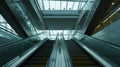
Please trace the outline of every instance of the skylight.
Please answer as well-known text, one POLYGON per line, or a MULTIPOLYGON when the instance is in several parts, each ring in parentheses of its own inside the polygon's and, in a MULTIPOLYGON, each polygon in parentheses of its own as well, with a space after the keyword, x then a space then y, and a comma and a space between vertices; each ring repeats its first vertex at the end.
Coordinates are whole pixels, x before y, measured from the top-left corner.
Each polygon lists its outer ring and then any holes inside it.
POLYGON ((62 1, 58 0, 38 0, 38 2, 41 8, 41 10, 80 10, 84 5, 87 1, 85 0, 81 0, 73 1, 75 0, 71 1, 63 0, 62 1))

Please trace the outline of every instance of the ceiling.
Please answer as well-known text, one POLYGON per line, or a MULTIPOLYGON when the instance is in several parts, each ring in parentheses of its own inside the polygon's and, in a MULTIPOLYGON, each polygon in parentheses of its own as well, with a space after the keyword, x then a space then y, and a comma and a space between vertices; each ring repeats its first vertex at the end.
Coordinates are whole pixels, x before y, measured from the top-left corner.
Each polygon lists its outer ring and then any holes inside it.
MULTIPOLYGON (((84 11, 88 11, 89 9, 87 5, 85 9, 81 9, 88 0, 16 0, 18 1, 14 0, 15 1, 15 5, 18 4, 21 6, 15 6, 15 7, 13 5, 7 3, 3 0, 3 3, 6 3, 4 4, 1 3, 1 6, 4 6, 4 10, 3 7, 0 7, 2 11, 1 12, 6 19, 7 17, 7 21, 9 21, 9 24, 15 29, 17 29, 17 27, 20 27, 19 33, 22 34, 21 32, 26 33, 27 31, 26 37, 32 31, 30 31, 27 29, 25 29, 26 27, 29 28, 27 24, 27 20, 31 21, 31 25, 33 25, 34 29, 39 30, 68 30, 72 30, 76 29, 74 28, 76 23, 79 19, 77 18, 79 18, 81 14, 79 13, 83 10, 84 11), (22 9, 17 8, 16 11, 12 10, 10 6, 14 7, 14 8, 17 7, 21 7, 22 9), (60 6, 55 6, 55 5, 59 5, 60 6), (23 21, 19 20, 22 19, 23 19, 23 21), (27 19, 25 18, 27 15, 27 19), (18 16, 15 15, 17 14, 18 16), (15 20, 10 20, 13 19, 15 20), (48 28, 43 28, 46 27, 48 28)), ((94 15, 91 21, 90 22, 89 26, 86 32, 87 35, 91 34, 91 33, 97 25, 101 19, 107 15, 109 9, 110 12, 110 7, 113 0, 101 0, 100 4, 97 9, 97 10, 94 15)), ((93 0, 89 0, 89 3, 92 3, 93 0)), ((20 35, 22 36, 24 35, 20 35)))

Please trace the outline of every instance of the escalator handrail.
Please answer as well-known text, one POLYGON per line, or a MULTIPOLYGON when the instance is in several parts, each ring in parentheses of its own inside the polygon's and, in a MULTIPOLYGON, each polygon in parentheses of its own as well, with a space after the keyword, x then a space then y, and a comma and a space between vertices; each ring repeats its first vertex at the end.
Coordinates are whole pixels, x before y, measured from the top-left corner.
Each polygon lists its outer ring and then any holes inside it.
POLYGON ((90 48, 80 41, 76 39, 72 39, 81 47, 88 53, 97 61, 102 65, 106 67, 115 67, 113 66, 118 67, 120 65, 118 65, 104 56, 95 51, 94 49, 90 48))
POLYGON ((60 35, 63 37, 61 38, 59 34, 58 34, 56 38, 56 41, 53 47, 53 49, 50 57, 47 63, 46 67, 72 67, 72 62, 71 64, 70 58, 68 53, 67 48, 64 41, 63 35, 60 35), (64 64, 62 64, 63 61, 64 64), (59 56, 57 55, 60 54, 59 56), (62 57, 62 58, 61 59, 61 57, 62 57), (58 62, 58 60, 59 60, 59 61, 58 62), (59 63, 60 62, 62 63, 59 63))
POLYGON ((16 57, 1 67, 18 67, 20 65, 32 55, 37 49, 45 43, 48 39, 45 39, 41 41, 30 48, 16 57))
POLYGON ((70 56, 68 52, 68 49, 65 43, 65 39, 63 34, 61 32, 62 40, 61 38, 62 44, 61 42, 62 48, 62 50, 65 50, 64 54, 65 60, 66 58, 66 63, 68 66, 66 67, 73 67, 72 62, 72 58, 71 60, 70 56))
POLYGON ((54 62, 56 62, 57 51, 58 47, 57 48, 58 40, 58 35, 60 34, 57 34, 55 43, 54 43, 53 47, 52 52, 48 61, 47 62, 46 67, 52 67, 54 63, 54 67, 55 66, 54 62))
POLYGON ((34 36, 32 36, 30 37, 25 39, 21 39, 17 41, 12 42, 5 44, 0 45, 0 49, 1 49, 11 46, 24 42, 30 43, 33 43, 29 41, 30 42, 27 42, 27 41, 40 35, 41 34, 43 33, 40 33, 34 36))

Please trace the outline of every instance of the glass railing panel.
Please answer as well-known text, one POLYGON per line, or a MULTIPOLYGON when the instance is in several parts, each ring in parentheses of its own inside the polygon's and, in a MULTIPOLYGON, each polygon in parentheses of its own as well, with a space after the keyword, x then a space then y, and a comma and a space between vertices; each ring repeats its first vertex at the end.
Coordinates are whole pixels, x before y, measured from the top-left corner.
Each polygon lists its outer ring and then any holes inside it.
POLYGON ((18 67, 31 56, 35 51, 45 43, 48 39, 45 39, 41 41, 36 44, 23 52, 16 56, 16 57, 5 64, 4 63, 3 67, 18 67))
POLYGON ((0 14, 0 28, 2 28, 12 33, 17 35, 17 34, 13 29, 7 22, 4 17, 0 14))
POLYGON ((17 40, 21 39, 15 31, 7 22, 4 17, 0 14, 0 36, 3 37, 13 40, 17 40))
POLYGON ((42 34, 38 34, 38 35, 22 40, 20 40, 17 42, 12 43, 3 45, 4 46, 0 46, 0 55, 1 53, 0 62, 0 66, 6 63, 12 59, 26 50, 31 47, 35 44, 41 41, 40 37, 38 37, 42 34))

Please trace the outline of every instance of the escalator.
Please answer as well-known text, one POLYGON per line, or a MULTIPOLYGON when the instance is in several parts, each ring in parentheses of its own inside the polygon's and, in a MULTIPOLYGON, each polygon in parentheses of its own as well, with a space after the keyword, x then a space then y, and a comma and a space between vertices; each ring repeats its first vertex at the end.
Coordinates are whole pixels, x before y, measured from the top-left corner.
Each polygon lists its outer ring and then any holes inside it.
MULTIPOLYGON (((22 53, 25 52, 28 49, 40 41, 35 41, 34 42, 31 40, 31 38, 26 38, 26 39, 17 40, 15 41, 15 40, 9 40, 10 39, 2 38, 0 37, 1 40, 0 40, 0 67, 2 67, 4 65, 8 63, 13 59, 22 53), (1 41, 3 42, 1 45, 1 41), (32 42, 31 41, 32 41, 32 42)), ((33 38, 33 37, 32 38, 33 38)))
POLYGON ((73 67, 101 67, 103 66, 99 66, 101 65, 97 63, 86 51, 79 46, 77 45, 78 44, 72 41, 67 41, 67 43, 66 41, 67 45, 71 59, 72 59, 73 67))
POLYGON ((39 48, 38 49, 34 54, 31 54, 33 55, 29 57, 28 60, 27 60, 19 67, 45 67, 46 64, 49 58, 52 51, 52 49, 54 41, 49 40, 45 43, 43 44, 45 45, 43 45, 39 48))

